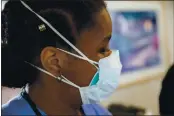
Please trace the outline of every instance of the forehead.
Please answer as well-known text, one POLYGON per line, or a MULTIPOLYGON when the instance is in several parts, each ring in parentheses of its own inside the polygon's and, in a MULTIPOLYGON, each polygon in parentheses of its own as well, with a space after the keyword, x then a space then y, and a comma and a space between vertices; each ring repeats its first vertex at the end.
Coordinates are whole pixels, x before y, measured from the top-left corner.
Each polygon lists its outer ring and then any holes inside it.
POLYGON ((106 35, 113 33, 112 32, 112 24, 110 16, 107 10, 105 9, 103 9, 96 17, 96 23, 97 21, 96 28, 98 28, 99 29, 100 27, 100 31, 101 31, 106 35))
POLYGON ((104 10, 100 10, 102 11, 100 12, 95 16, 94 15, 95 24, 93 27, 92 25, 90 29, 86 29, 80 34, 80 38, 84 38, 79 40, 82 42, 83 40, 86 44, 86 42, 88 43, 92 42, 91 43, 97 42, 97 43, 101 41, 106 37, 112 34, 112 24, 110 16, 107 10, 106 9, 102 9, 104 10))
POLYGON ((88 33, 89 37, 90 35, 94 37, 96 38, 92 41, 99 41, 103 39, 109 35, 111 35, 112 31, 112 24, 110 16, 107 10, 105 9, 102 10, 102 11, 95 16, 94 17, 95 25, 90 28, 87 33, 88 33))

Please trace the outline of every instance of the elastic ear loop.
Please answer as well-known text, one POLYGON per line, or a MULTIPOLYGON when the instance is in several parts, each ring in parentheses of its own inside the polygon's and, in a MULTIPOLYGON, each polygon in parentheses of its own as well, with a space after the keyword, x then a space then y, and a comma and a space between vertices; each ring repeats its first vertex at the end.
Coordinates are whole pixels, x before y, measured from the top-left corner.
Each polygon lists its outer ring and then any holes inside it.
POLYGON ((97 68, 97 69, 99 68, 95 65, 97 64, 98 65, 98 62, 88 59, 85 59, 85 58, 78 55, 72 53, 59 48, 57 48, 57 49, 62 51, 68 54, 83 60, 87 61, 97 68))
POLYGON ((56 77, 56 76, 47 71, 26 61, 24 62, 41 71, 41 72, 43 72, 61 81, 63 81, 64 83, 71 85, 77 88, 81 88, 78 86, 64 77, 63 75, 61 75, 62 78, 59 77, 56 77), (62 79, 63 78, 63 79, 62 79))

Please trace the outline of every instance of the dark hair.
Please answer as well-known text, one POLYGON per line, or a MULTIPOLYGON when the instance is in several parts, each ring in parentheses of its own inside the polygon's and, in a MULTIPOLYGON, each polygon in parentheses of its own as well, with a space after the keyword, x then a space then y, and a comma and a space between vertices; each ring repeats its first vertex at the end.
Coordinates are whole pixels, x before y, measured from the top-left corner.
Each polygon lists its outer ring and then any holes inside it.
MULTIPOLYGON (((29 62, 38 66, 40 61, 36 60, 39 59, 39 55, 44 47, 48 46, 52 46, 62 48, 67 50, 71 50, 71 47, 67 44, 58 36, 47 26, 45 24, 46 30, 39 30, 38 26, 44 24, 36 15, 23 6, 21 2, 16 0, 14 1, 11 0, 6 3, 4 8, 2 12, 2 35, 1 39, 2 49, 2 86, 13 87, 21 87, 28 83, 31 84, 35 81, 39 71, 24 62, 25 61, 29 62)), ((24 2, 30 6, 33 10, 43 17, 49 22, 63 35, 73 44, 75 44, 75 34, 79 34, 83 29, 92 27, 95 23, 95 15, 102 9, 106 7, 103 0, 40 0, 42 1, 36 0, 28 0, 24 2)))
POLYGON ((173 91, 174 85, 174 63, 169 69, 166 74, 164 80, 163 78, 161 90, 159 98, 159 105, 160 115, 174 115, 174 89, 173 91))
POLYGON ((120 104, 111 104, 108 106, 108 110, 113 114, 111 115, 128 115, 126 116, 131 115, 129 116, 143 115, 145 114, 145 109, 141 107, 133 106, 128 106, 120 104))

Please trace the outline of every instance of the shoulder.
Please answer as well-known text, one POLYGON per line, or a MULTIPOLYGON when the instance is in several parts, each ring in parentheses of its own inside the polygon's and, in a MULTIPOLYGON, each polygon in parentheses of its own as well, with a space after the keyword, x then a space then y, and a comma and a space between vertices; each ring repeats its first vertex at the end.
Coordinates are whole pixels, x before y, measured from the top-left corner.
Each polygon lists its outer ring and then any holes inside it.
POLYGON ((13 98, 5 104, 2 105, 2 110, 1 111, 2 115, 25 115, 28 111, 29 113, 30 108, 27 103, 22 97, 22 96, 19 95, 13 98))

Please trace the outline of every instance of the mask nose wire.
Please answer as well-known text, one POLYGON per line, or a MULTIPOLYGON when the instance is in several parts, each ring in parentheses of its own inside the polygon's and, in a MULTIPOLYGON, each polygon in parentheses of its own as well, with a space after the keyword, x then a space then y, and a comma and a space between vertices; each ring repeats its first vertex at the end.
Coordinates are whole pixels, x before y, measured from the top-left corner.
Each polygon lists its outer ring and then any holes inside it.
POLYGON ((26 3, 21 0, 20 0, 23 5, 29 10, 33 13, 41 20, 49 27, 50 27, 50 29, 54 32, 61 38, 69 45, 76 51, 86 60, 90 63, 93 64, 91 61, 92 60, 88 60, 90 59, 85 55, 78 49, 70 42, 59 32, 45 19, 30 8, 26 3))

